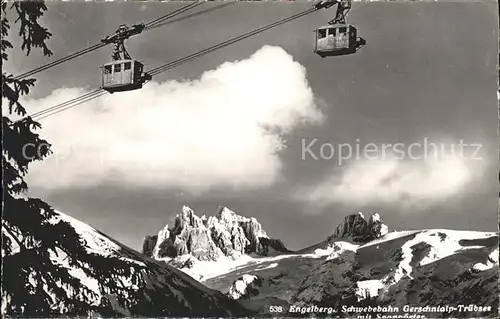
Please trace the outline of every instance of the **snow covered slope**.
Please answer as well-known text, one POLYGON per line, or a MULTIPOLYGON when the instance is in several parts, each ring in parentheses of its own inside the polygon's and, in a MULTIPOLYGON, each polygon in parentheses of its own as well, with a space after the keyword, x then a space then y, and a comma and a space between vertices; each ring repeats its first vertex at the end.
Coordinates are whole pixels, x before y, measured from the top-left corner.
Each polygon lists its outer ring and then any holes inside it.
POLYGON ((311 271, 326 261, 335 258, 347 251, 356 251, 358 245, 342 241, 338 241, 332 243, 324 249, 319 248, 310 253, 298 253, 269 257, 254 258, 233 268, 229 271, 222 272, 217 276, 212 276, 205 278, 202 282, 208 287, 219 290, 235 299, 244 299, 250 296, 243 294, 236 294, 232 293, 240 283, 241 279, 250 276, 258 276, 260 280, 258 286, 253 285, 253 290, 259 290, 252 295, 261 298, 267 298, 271 297, 289 301, 298 288, 298 285, 303 278, 311 274, 311 271))
MULTIPOLYGON (((290 301, 298 305, 324 304, 341 309, 341 305, 377 305, 397 307, 400 314, 404 314, 404 306, 450 306, 469 305, 486 306, 481 310, 461 311, 452 309, 447 313, 432 309, 420 314, 429 317, 496 317, 498 313, 498 235, 494 233, 435 229, 417 231, 390 233, 380 239, 361 246, 354 252, 347 252, 320 265, 300 283, 299 288, 290 301)), ((354 310, 343 312, 344 316, 354 315, 354 310)))
MULTIPOLYGON (((250 264, 242 265, 230 272, 202 281, 207 286, 221 291, 236 299, 256 305, 261 304, 260 310, 265 312, 268 303, 279 304, 286 309, 292 305, 296 307, 305 307, 313 305, 333 308, 340 317, 350 317, 363 314, 351 310, 343 313, 341 305, 360 307, 365 306, 388 305, 399 308, 400 314, 404 316, 403 306, 442 305, 458 306, 471 304, 490 307, 491 311, 487 309, 461 312, 457 310, 445 313, 431 309, 426 313, 420 313, 428 318, 449 317, 496 317, 498 306, 498 233, 436 229, 407 231, 391 232, 367 243, 359 245, 343 241, 330 242, 326 249, 316 249, 315 253, 292 254, 268 258, 263 258, 250 264)), ((374 317, 377 313, 363 313, 374 317)))
MULTIPOLYGON (((239 316, 247 313, 239 305, 219 292, 207 288, 182 272, 164 263, 149 258, 119 243, 82 222, 57 211, 56 216, 49 221, 54 227, 61 223, 68 222, 78 235, 77 240, 83 241, 87 254, 78 257, 78 264, 68 264, 68 256, 60 249, 50 253, 49 262, 57 266, 57 274, 49 273, 32 273, 27 287, 18 287, 24 291, 28 290, 38 295, 44 294, 48 297, 38 306, 41 312, 45 308, 45 314, 89 315, 124 316, 239 316), (75 291, 61 284, 62 294, 56 295, 45 287, 48 280, 58 282, 58 277, 64 275, 78 281, 81 288, 75 291), (76 309, 68 309, 66 300, 79 300, 81 308, 76 309)), ((23 315, 23 308, 13 306, 19 291, 3 292, 3 309, 7 315, 23 315)), ((31 269, 31 264, 39 262, 36 258, 40 252, 32 250, 32 258, 23 259, 25 264, 19 264, 19 269, 31 269)), ((15 274, 4 273, 4 276, 15 276, 15 274)), ((55 232, 54 236, 62 235, 55 232)))

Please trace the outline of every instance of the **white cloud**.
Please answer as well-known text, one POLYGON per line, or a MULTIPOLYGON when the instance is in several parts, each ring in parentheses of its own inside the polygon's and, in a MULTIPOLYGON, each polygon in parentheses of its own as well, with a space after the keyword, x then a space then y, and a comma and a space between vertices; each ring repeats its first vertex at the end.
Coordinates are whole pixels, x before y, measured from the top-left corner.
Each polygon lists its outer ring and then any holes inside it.
MULTIPOLYGON (((324 116, 315 105, 313 93, 307 82, 305 69, 281 48, 265 46, 246 60, 224 63, 215 70, 206 72, 197 80, 180 82, 174 80, 161 83, 150 82, 141 90, 110 95, 44 119, 41 135, 53 144, 54 155, 46 161, 32 165, 28 178, 29 185, 52 189, 62 189, 70 187, 91 187, 110 180, 132 186, 181 187, 188 191, 197 192, 216 186, 233 186, 239 188, 251 188, 269 185, 281 178, 282 163, 275 151, 276 140, 282 134, 286 134, 305 122, 319 123, 324 116)), ((30 110, 44 109, 88 92, 82 89, 60 89, 41 100, 26 102, 30 110)))
POLYGON ((413 209, 426 208, 433 204, 451 199, 473 188, 473 184, 480 181, 486 164, 481 160, 475 160, 463 157, 450 155, 424 160, 405 160, 389 155, 384 158, 378 159, 362 159, 354 161, 347 166, 338 167, 319 184, 309 188, 300 190, 300 198, 314 203, 320 206, 336 203, 361 206, 373 204, 390 204, 413 209))

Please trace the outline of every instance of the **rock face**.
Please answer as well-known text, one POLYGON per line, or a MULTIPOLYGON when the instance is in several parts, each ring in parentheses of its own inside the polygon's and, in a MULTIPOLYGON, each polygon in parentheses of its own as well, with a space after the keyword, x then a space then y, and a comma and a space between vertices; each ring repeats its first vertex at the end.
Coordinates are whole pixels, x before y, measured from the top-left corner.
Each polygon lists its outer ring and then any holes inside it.
POLYGON ((337 240, 335 239, 350 240, 359 243, 367 242, 381 237, 388 233, 388 227, 382 223, 380 215, 377 213, 373 214, 367 222, 362 212, 346 216, 342 224, 338 225, 333 234, 327 240, 337 240))
POLYGON ((368 225, 369 238, 372 239, 376 239, 385 236, 389 231, 388 226, 382 223, 379 213, 374 213, 370 218, 368 225))
POLYGON ((188 254, 201 261, 217 260, 220 256, 227 256, 231 257, 241 254, 254 254, 265 256, 278 252, 288 252, 281 241, 269 238, 259 222, 254 218, 241 217, 227 207, 219 207, 215 216, 205 217, 207 216, 198 217, 190 207, 184 205, 181 213, 176 216, 174 226, 169 229, 168 225, 155 236, 146 236, 143 245, 143 254, 157 259, 166 258, 174 258, 188 254))
POLYGON ((233 299, 245 299, 258 294, 258 289, 262 284, 262 280, 259 276, 246 274, 236 280, 229 289, 228 296, 233 299))
POLYGON ((142 250, 145 255, 151 256, 153 253, 155 246, 155 244, 157 241, 158 236, 156 235, 152 236, 146 236, 143 243, 143 248, 142 250))
POLYGON ((269 256, 278 255, 284 252, 291 252, 291 251, 287 249, 282 241, 278 239, 274 239, 266 238, 262 237, 264 238, 260 238, 260 244, 261 254, 265 256, 269 256))

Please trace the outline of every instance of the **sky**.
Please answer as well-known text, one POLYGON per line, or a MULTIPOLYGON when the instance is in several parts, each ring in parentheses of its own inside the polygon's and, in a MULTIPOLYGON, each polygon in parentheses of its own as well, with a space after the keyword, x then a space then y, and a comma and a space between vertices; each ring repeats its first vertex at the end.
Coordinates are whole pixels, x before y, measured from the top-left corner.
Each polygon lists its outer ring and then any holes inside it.
MULTIPOLYGON (((140 250, 144 236, 154 234, 171 222, 184 204, 193 208, 199 214, 213 215, 220 204, 242 215, 257 217, 270 237, 282 239, 289 248, 298 249, 323 241, 348 214, 379 212, 390 229, 442 228, 496 231, 498 198, 497 83, 498 14, 496 2, 449 3, 354 3, 348 19, 367 44, 354 55, 322 58, 314 54, 314 29, 327 23, 334 16, 334 9, 322 10, 198 58, 158 75, 141 90, 108 95, 42 120, 40 134, 53 144, 54 154, 45 162, 33 164, 27 177, 31 195, 41 197, 57 209, 83 221, 131 247, 140 250)), ((128 53, 145 63, 147 69, 162 65, 244 33, 310 8, 312 3, 205 3, 176 20, 127 40, 128 53)), ((132 24, 152 20, 184 5, 180 3, 72 3, 50 3, 42 21, 53 35, 48 43, 54 54, 50 59, 37 53, 27 56, 12 54, 6 69, 15 75, 95 44, 122 23, 132 24)), ((37 85, 24 103, 32 113, 65 101, 100 87, 100 65, 109 61, 111 48, 106 47, 37 74, 37 85)))

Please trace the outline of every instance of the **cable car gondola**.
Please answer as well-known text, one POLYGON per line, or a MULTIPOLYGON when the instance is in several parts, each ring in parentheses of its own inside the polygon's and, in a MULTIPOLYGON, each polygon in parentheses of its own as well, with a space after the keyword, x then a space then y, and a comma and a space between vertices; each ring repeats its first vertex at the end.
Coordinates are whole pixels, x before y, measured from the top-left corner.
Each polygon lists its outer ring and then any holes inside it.
POLYGON ((335 56, 356 53, 357 37, 357 30, 354 26, 345 24, 335 24, 321 27, 315 30, 316 36, 315 47, 314 52, 322 57, 331 56, 335 56))
POLYGON ((143 84, 147 81, 151 80, 151 76, 143 71, 144 65, 140 62, 131 58, 124 46, 124 41, 133 35, 141 33, 144 28, 144 23, 130 27, 130 28, 122 24, 114 34, 100 41, 105 44, 114 43, 114 49, 112 55, 112 61, 103 65, 101 68, 101 88, 111 93, 134 90, 142 88, 143 84))
POLYGON ((337 3, 337 11, 334 19, 330 21, 328 25, 320 27, 315 30, 315 44, 314 53, 315 53, 322 57, 331 56, 335 56, 355 53, 359 46, 359 41, 357 35, 357 28, 346 23, 346 17, 351 8, 351 0, 322 0, 314 5, 317 9, 328 8, 337 3))
POLYGON ((102 66, 102 81, 101 88, 111 93, 140 89, 146 81, 151 79, 152 77, 142 71, 144 67, 142 63, 136 60, 128 59, 113 61, 102 66))

